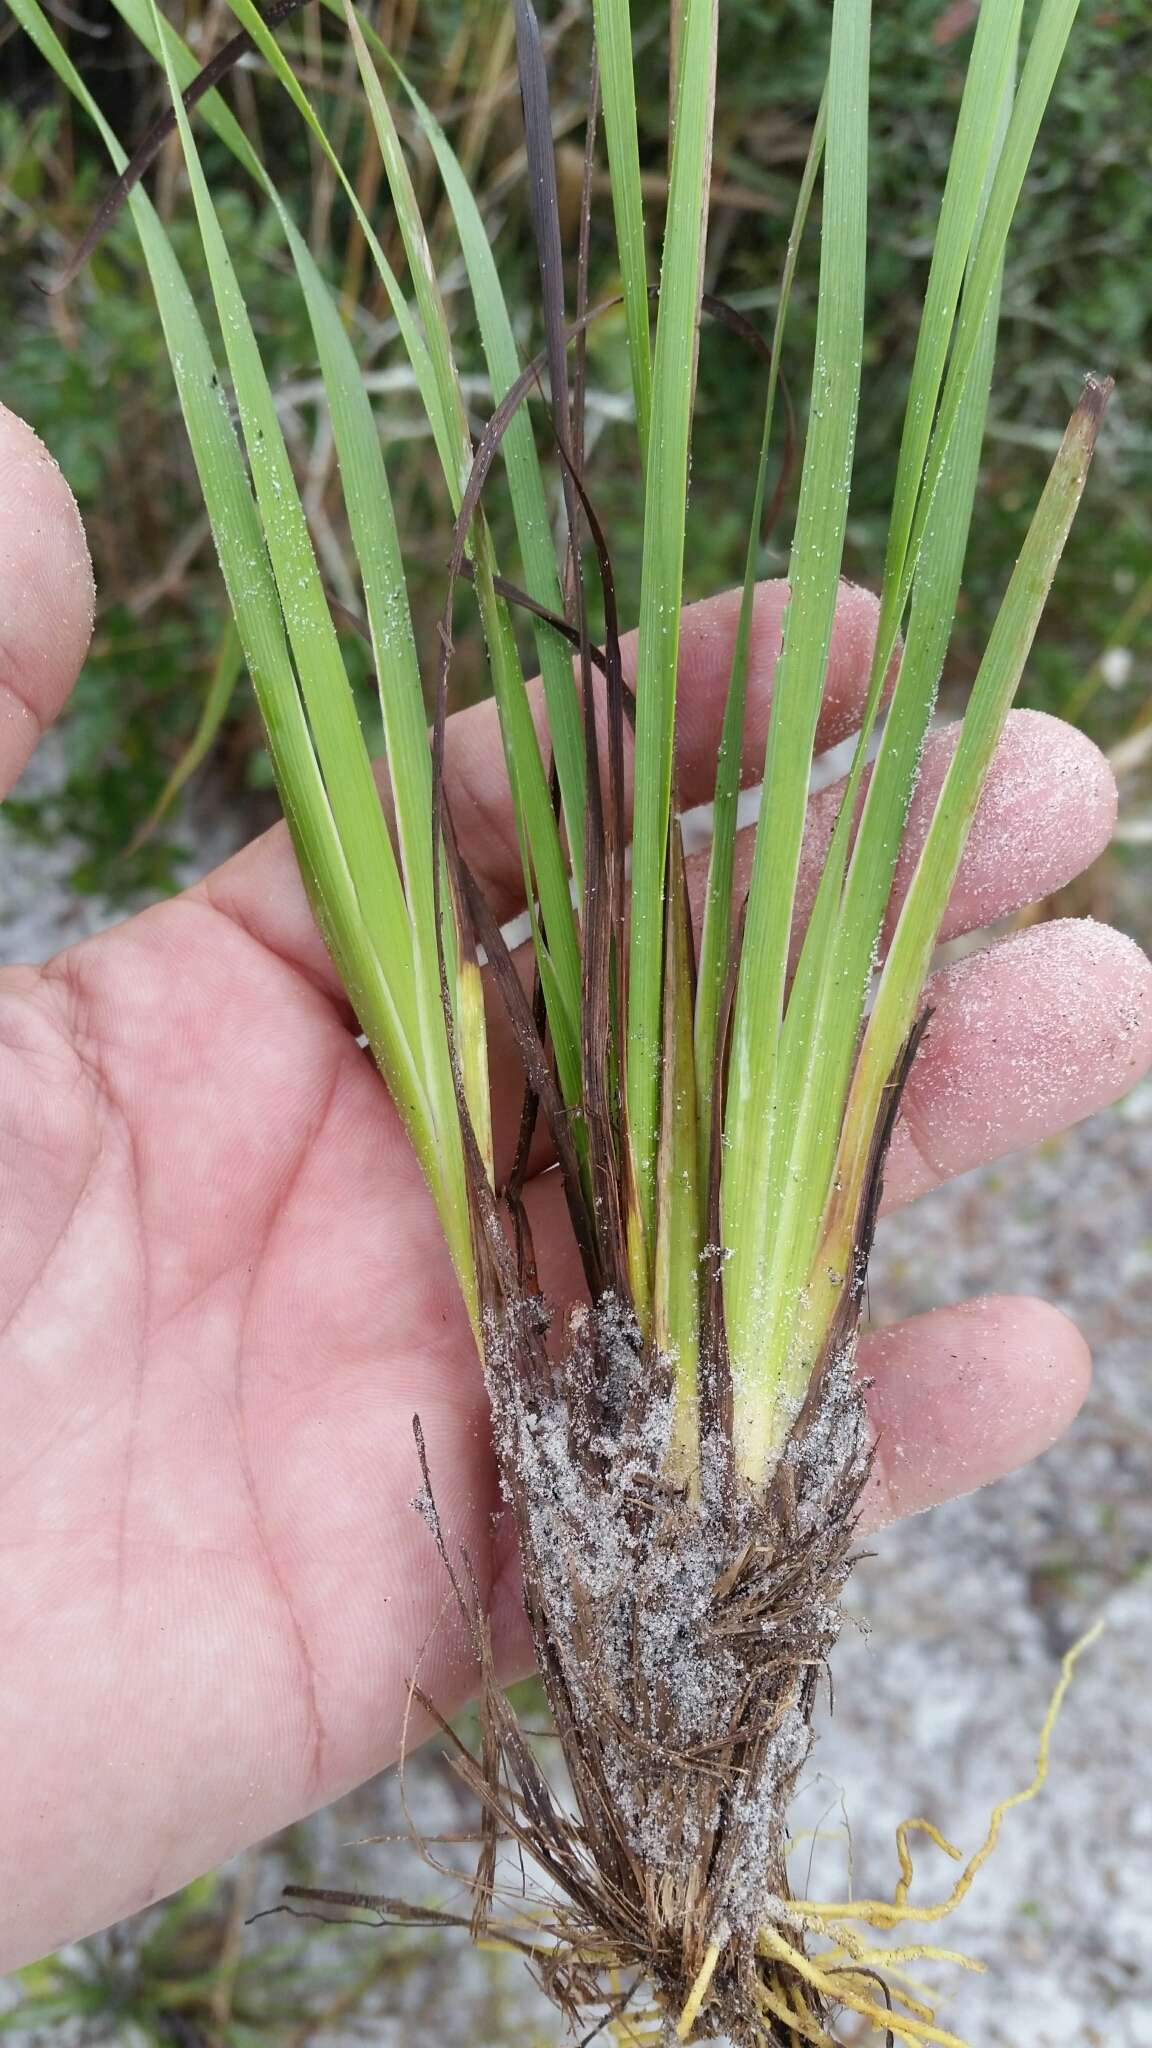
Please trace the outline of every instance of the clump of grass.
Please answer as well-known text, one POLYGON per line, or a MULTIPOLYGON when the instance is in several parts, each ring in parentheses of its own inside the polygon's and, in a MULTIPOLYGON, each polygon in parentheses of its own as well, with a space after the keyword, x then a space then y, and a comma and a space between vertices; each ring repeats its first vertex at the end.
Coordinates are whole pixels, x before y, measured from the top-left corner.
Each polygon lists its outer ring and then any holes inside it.
MULTIPOLYGON (((961 582, 993 362, 1001 271, 1013 213, 1075 13, 1075 0, 1043 0, 1021 54, 1021 0, 986 0, 979 14, 940 212, 898 458, 873 665, 854 761, 797 960, 790 960, 806 803, 848 519, 867 286, 868 0, 831 0, 827 76, 783 263, 714 811, 706 910, 698 940, 689 914, 674 767, 679 625, 716 91, 717 0, 676 0, 664 244, 652 266, 644 226, 627 0, 595 0, 595 42, 644 500, 635 690, 624 685, 612 560, 583 446, 592 121, 574 293, 566 285, 544 50, 529 0, 512 5, 540 280, 541 357, 523 365, 483 218, 446 134, 350 0, 325 0, 350 39, 408 273, 401 281, 276 31, 295 8, 229 0, 238 34, 203 72, 150 0, 114 2, 167 72, 174 110, 128 165, 36 0, 9 4, 103 132, 121 177, 80 257, 125 200, 141 236, 236 623, 295 845, 317 917, 435 1197, 487 1374, 503 1488, 519 1530, 527 1609, 572 1788, 570 1804, 552 1792, 499 1688, 469 1561, 449 1554, 426 1471, 424 1505, 474 1640, 482 1688, 479 1756, 456 1755, 486 1814, 471 1925, 522 1948, 568 2015, 631 2013, 644 1995, 662 2037, 829 2043, 838 2009, 878 2022, 900 2041, 951 2041, 900 1966, 926 1948, 879 1949, 850 1911, 793 1899, 788 1876, 788 1805, 810 1750, 819 1679, 838 1632, 869 1448, 853 1357, 886 1149, 923 1030, 922 987, 970 823, 1083 487, 1108 387, 1090 377, 1073 414, 988 640, 954 756, 883 963, 879 937, 961 582), (352 211, 398 327, 435 442, 454 522, 430 744, 401 546, 373 412, 333 296, 262 163, 215 87, 253 45, 292 100, 352 211), (330 412, 379 693, 394 830, 385 819, 268 381, 198 151, 193 108, 276 209, 307 308, 330 412), (818 330, 750 887, 733 903, 733 862, 755 564, 776 443, 779 370, 796 255, 820 190, 818 330), (530 915, 534 992, 523 988, 497 921, 457 844, 442 759, 456 600, 470 583, 487 646, 530 915), (454 219, 495 408, 474 448, 445 309, 400 128, 423 133, 454 219), (559 1324, 540 1293, 522 1190, 531 1135, 542 1117, 561 1178, 588 1298, 559 1324), (190 290, 139 178, 170 128, 179 129, 237 420, 190 290), (521 1145, 504 1183, 494 1173, 482 961, 507 1007, 526 1070, 521 1145), (539 1917, 509 1921, 496 1895, 496 1842, 519 1841, 551 1887, 539 1917), (516 520, 520 582, 503 575, 484 510, 499 476, 516 520), (513 625, 516 610, 532 620, 548 733, 539 739, 513 625), (543 421, 560 511, 554 547, 548 483, 527 406, 546 387, 543 421), (635 742, 631 815, 623 775, 629 725, 635 742)), ((906 1841, 896 1899, 869 1927, 936 1916, 909 1904, 906 1841)))

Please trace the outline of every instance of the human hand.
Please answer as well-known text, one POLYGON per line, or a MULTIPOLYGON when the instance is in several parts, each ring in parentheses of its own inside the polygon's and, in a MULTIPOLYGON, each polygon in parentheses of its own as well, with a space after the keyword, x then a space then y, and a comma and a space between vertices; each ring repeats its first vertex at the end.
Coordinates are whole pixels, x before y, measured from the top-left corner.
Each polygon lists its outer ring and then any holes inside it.
MULTIPOLYGON (((447 1711, 468 1695, 472 1670, 427 1530, 409 1506, 418 1484, 410 1422, 419 1411, 448 1540, 467 1545, 489 1597, 498 1652, 510 1677, 529 1662, 511 1531, 500 1521, 482 1378, 430 1199, 314 929, 284 828, 273 830, 192 890, 39 967, 0 971, 0 1698, 3 1969, 138 1908, 251 1841, 335 1797, 395 1756, 412 1673, 447 1711)), ((933 1029, 914 1070, 888 1169, 888 1203, 904 1202, 954 1173, 1057 1131, 1114 1098, 1152 1061, 1152 971, 1129 941, 1091 924, 1041 924, 935 978, 933 1029)), ((1001 1296, 943 1309, 865 1338, 860 1352, 879 1443, 867 1508, 874 1523, 986 1482, 1047 1447, 1077 1411, 1088 1377, 1086 1345, 1064 1316, 1037 1300, 1001 1296)), ((0 408, 0 782, 9 784, 66 698, 88 640, 92 586, 78 516, 63 481, 26 428, 0 408)), ((1037 899, 1084 868, 1109 838, 1115 798, 1107 765, 1086 739, 1052 719, 1017 713, 1010 723, 949 911, 948 931, 968 930, 1037 899)), ((482 705, 450 721, 448 759, 458 834, 502 917, 516 914, 520 873, 492 709, 482 705)), ((684 801, 700 801, 713 774, 736 603, 732 596, 693 608, 685 618, 678 769, 684 801)), ((865 592, 844 588, 830 666, 822 743, 849 734, 864 690, 876 608, 865 592)), ((759 592, 752 662, 747 766, 760 755, 784 593, 779 583, 759 592)), ((545 1286, 559 1300, 576 1287, 554 1175, 528 1187, 545 1286)), ((493 1014, 497 1123, 509 1146, 520 1099, 513 1045, 493 1014)), ((809 882, 835 799, 814 804, 809 882)), ((941 735, 926 754, 923 788, 939 782, 949 742, 941 735)))

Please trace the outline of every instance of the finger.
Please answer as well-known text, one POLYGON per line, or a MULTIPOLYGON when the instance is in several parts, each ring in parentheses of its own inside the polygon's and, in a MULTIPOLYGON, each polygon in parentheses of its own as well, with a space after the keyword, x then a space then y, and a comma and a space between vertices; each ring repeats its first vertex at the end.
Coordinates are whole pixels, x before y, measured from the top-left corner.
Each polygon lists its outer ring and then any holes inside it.
POLYGON ((1052 1305, 1030 1297, 996 1296, 933 1311, 866 1335, 860 1345, 859 1370, 868 1382, 866 1398, 877 1450, 862 1506, 864 1526, 875 1527, 971 1491, 1013 1471, 1050 1447, 1072 1422, 1088 1391, 1091 1369, 1089 1348, 1075 1325, 1052 1305))
POLYGON ((30 427, 0 404, 0 797, 7 792, 24 768, 41 735, 58 716, 72 688, 87 649, 93 624, 94 582, 79 510, 63 475, 30 427))
MULTIPOLYGON (((460 847, 503 921, 515 915, 523 905, 522 876, 495 706, 490 700, 455 714, 447 723, 444 772, 460 847)), ((278 826, 237 855, 199 886, 202 893, 262 942, 330 988, 337 985, 297 876, 286 830, 278 826)), ((733 590, 685 609, 680 644, 676 755, 681 801, 689 807, 712 794, 740 595, 733 590)), ((841 588, 831 646, 818 744, 823 748, 850 734, 864 698, 875 636, 876 600, 869 592, 845 583, 841 588)), ((749 780, 760 771, 787 590, 782 582, 759 585, 753 609, 744 762, 749 780)), ((627 672, 634 671, 635 634, 624 645, 627 672)), ((540 728, 543 724, 541 692, 536 683, 531 688, 540 728)))
POLYGON ((1037 1143, 1075 1124, 1123 1095, 1152 1065, 1152 965, 1131 939, 1088 919, 1047 922, 1018 933, 935 974, 925 994, 933 1013, 926 1041, 909 1077, 885 1174, 885 1209, 904 1203, 968 1169, 1037 1143))
MULTIPOLYGON (((932 1022, 908 1082, 884 1176, 884 1210, 901 1206, 965 1171, 1040 1142, 1111 1103, 1152 1066, 1152 965, 1130 939, 1089 920, 1066 920, 1033 927, 939 972, 927 986, 932 1022)), ((546 1172, 526 1189, 545 1293, 564 1304, 582 1295, 580 1265, 568 1226, 559 1175, 546 1172)))
MULTIPOLYGON (((482 881, 502 921, 523 909, 522 867, 516 841, 498 721, 491 701, 464 710, 451 721, 446 741, 446 781, 463 857, 482 881)), ((687 607, 682 614, 678 667, 676 772, 679 800, 685 809, 712 798, 741 592, 732 590, 687 607)), ((852 732, 865 696, 874 645, 878 606, 872 593, 843 582, 838 597, 816 746, 825 749, 852 732)), ((746 781, 755 780, 762 768, 772 690, 788 593, 784 581, 759 584, 755 594, 750 641, 742 772, 746 781)), ((635 682, 637 635, 629 634, 621 645, 626 679, 635 682)), ((632 734, 625 728, 626 801, 630 812, 632 788, 632 734)), ((532 686, 541 732, 543 728, 541 691, 532 686)))
MULTIPOLYGON (((1062 721, 1023 710, 1010 716, 994 760, 942 926, 942 939, 966 932, 1038 901, 1082 872, 1109 842, 1115 817, 1115 782, 1106 759, 1087 737, 1062 721)), ((495 1127, 506 1152, 515 1142, 523 1084, 519 1057, 505 1019, 494 1000, 490 1016, 495 1127)), ((841 782, 813 799, 798 891, 797 937, 806 922, 844 786, 841 782)), ((918 851, 956 743, 958 727, 930 736, 908 824, 909 844, 918 851)), ((697 921, 702 913, 707 880, 707 852, 689 860, 689 885, 697 921)), ((914 857, 903 857, 898 866, 887 930, 897 915, 913 873, 914 857)), ((737 854, 737 893, 748 886, 753 834, 742 833, 737 854)), ((938 1024, 917 1063, 916 1080, 928 1093, 938 1024)), ((543 1132, 532 1160, 536 1171, 551 1161, 543 1132)), ((1069 1123, 1101 1106, 1091 1095, 1083 1108, 1070 1103, 1069 1123)), ((935 983, 937 1001, 949 983, 935 983)), ((1029 1042, 1028 1057, 1044 1055, 1029 1042)), ((1101 998, 1110 1001, 1110 980, 1101 998)))
MULTIPOLYGON (((1062 720, 1035 711, 1019 710, 1010 713, 992 762, 940 932, 942 941, 979 928, 1042 900, 1083 872, 1109 843, 1115 826, 1117 799, 1115 777, 1105 756, 1086 735, 1062 720)), ((957 722, 927 737, 896 868, 884 930, 884 940, 890 938, 913 876, 942 785, 958 744, 961 726, 957 722)), ((797 891, 797 944, 807 921, 846 784, 842 780, 818 793, 811 804, 797 891)), ((737 877, 742 880, 751 870, 751 833, 737 851, 737 877)), ((691 880, 703 893, 704 881, 692 862, 691 880)))

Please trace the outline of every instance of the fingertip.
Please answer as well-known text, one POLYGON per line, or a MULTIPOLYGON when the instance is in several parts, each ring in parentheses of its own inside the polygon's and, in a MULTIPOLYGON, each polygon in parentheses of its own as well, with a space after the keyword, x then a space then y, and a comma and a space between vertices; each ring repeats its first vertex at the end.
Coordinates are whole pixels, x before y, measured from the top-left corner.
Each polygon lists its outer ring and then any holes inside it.
POLYGON ((1001 785, 994 800, 1004 807, 1012 802, 1012 793, 1002 785, 1013 777, 1022 795, 1034 781, 1036 760, 1044 765, 1046 784, 1056 814, 1069 831, 1077 827, 1077 845, 1092 830, 1092 859, 1105 849, 1113 836, 1118 812, 1118 787, 1112 765, 1100 747, 1086 733, 1065 719, 1034 709, 1021 708, 1011 713, 1006 726, 1007 749, 1001 785))
MULTIPOLYGON (((942 938, 978 928, 1030 903, 1040 901, 1084 872, 1108 845, 1115 826, 1117 803, 1116 781, 1107 758, 1087 736, 1063 720, 1038 711, 1020 710, 1010 713, 990 767, 941 930, 942 938)), ((962 728, 955 724, 930 736, 925 748, 896 872, 885 932, 890 936, 914 873, 962 728)))
POLYGON ((5 622, 0 637, 0 790, 9 786, 26 763, 41 733, 54 721, 66 701, 84 657, 92 631, 96 587, 78 505, 59 467, 29 425, 0 403, 0 617, 5 622))
POLYGON ((878 596, 866 587, 841 578, 837 599, 829 656, 826 719, 830 729, 821 731, 821 741, 827 746, 855 730, 868 681, 875 649, 880 606, 878 596))
POLYGON ((917 1512, 1001 1478, 1047 1450, 1067 1430, 1084 1402, 1091 1380, 1091 1352, 1080 1330, 1063 1312, 1046 1301, 1028 1296, 993 1296, 933 1311, 864 1337, 860 1352, 861 1372, 869 1378, 868 1409, 876 1435, 876 1453, 865 1506, 865 1519, 872 1527, 917 1512))
MULTIPOLYGON (((682 615, 678 667, 677 745, 682 797, 692 803, 707 800, 712 791, 742 595, 737 587, 686 607, 682 615)), ((865 587, 841 580, 829 647, 826 685, 817 735, 818 748, 831 747, 855 730, 866 694, 875 644, 879 599, 865 587)), ((773 682, 780 654, 789 592, 786 580, 773 579, 760 582, 754 591, 748 654, 748 696, 744 735, 743 774, 754 781, 762 771, 773 682)))
MULTIPOLYGON (((865 586, 840 579, 829 647, 825 689, 815 744, 822 750, 836 745, 857 731, 868 688, 875 651, 880 605, 878 596, 865 586)), ((896 653, 888 675, 888 688, 895 678, 896 653)))
POLYGON ((925 991, 932 1018, 927 1039, 907 1085, 885 1176, 885 1208, 896 1206, 959 1174, 1071 1127, 1126 1094, 1152 1066, 1152 964, 1131 938, 1091 919, 1050 920, 1018 932, 935 973, 925 991))

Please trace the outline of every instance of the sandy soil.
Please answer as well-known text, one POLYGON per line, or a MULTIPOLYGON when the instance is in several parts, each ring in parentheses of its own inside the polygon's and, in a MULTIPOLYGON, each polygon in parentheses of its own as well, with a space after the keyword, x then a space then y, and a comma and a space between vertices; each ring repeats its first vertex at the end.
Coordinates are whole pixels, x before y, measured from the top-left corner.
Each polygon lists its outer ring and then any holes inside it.
MULTIPOLYGON (((925 1814, 968 1852, 978 1844, 991 1806, 1030 1779, 1038 1730, 1065 1651, 1099 1617, 1106 1630, 1080 1665, 1054 1740, 1050 1782, 1038 1801, 1007 1816, 998 1851, 941 1938, 985 1961, 988 1974, 952 1980, 948 2022, 976 2048, 1146 2048, 1152 2044, 1152 1943, 1146 1907, 1152 1871, 1152 1668, 1152 1186, 1152 1085, 1146 1083, 1121 1106, 1035 1154, 971 1176, 886 1226, 874 1272, 873 1310, 881 1319, 970 1293, 1005 1290, 1042 1293, 1074 1314, 1093 1344, 1096 1380, 1088 1403, 1067 1439, 1024 1473, 885 1533, 854 1583, 854 1603, 868 1630, 846 1632, 836 1665, 838 1713, 819 1750, 819 1768, 843 1792, 852 1821, 857 1889, 891 1888, 893 1826, 904 1815, 925 1814)), ((925 1898, 948 1890, 950 1865, 930 1850, 921 1864, 925 1898)))

